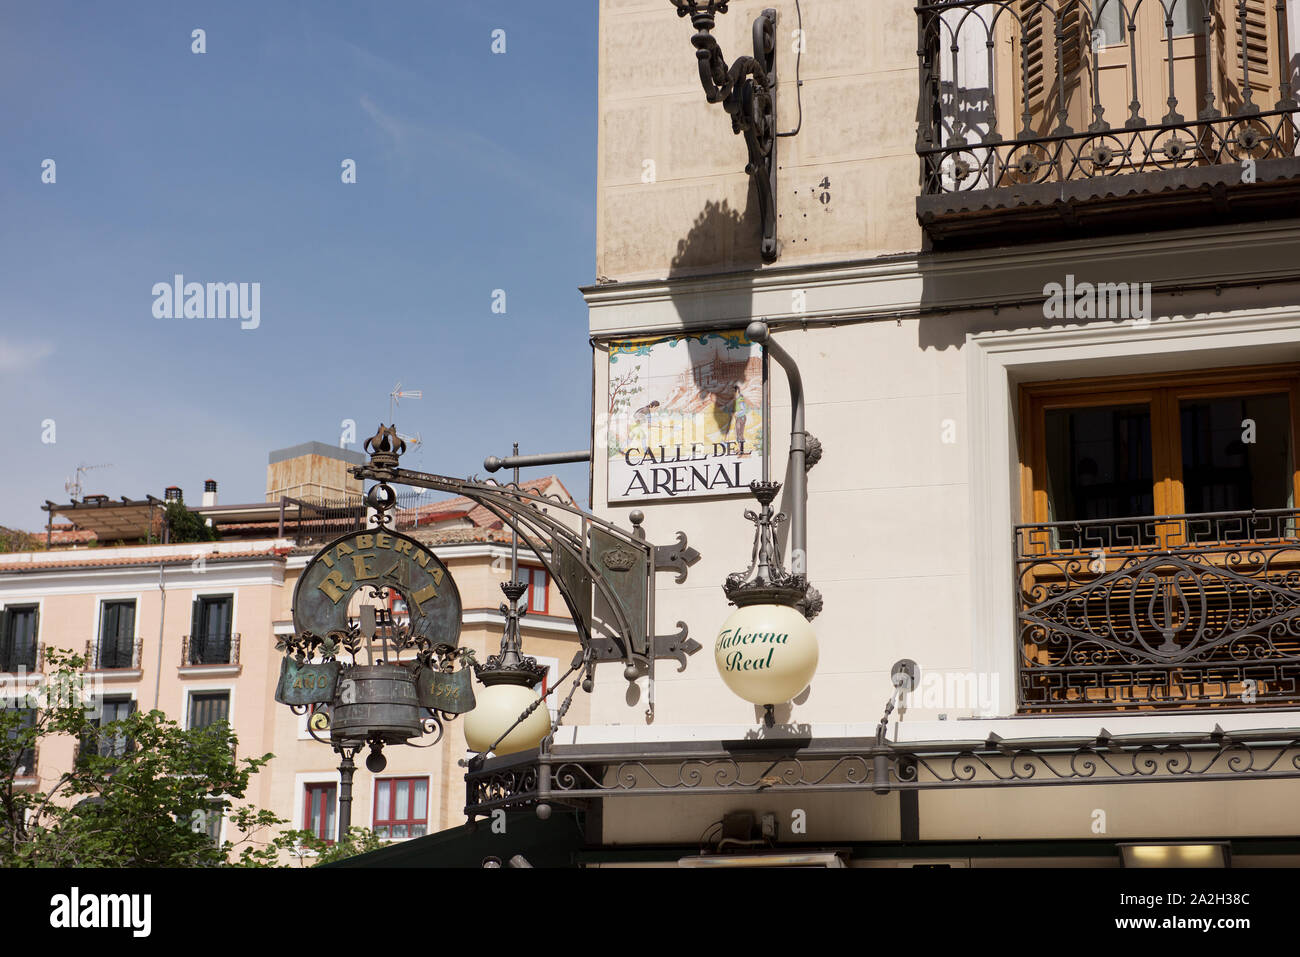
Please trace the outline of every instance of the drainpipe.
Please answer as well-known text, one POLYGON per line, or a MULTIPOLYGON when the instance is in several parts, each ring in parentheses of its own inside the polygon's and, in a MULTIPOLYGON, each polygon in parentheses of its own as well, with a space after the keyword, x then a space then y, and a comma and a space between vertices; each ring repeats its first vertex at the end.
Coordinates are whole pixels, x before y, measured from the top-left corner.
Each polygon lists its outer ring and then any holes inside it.
POLYGON ((160 612, 160 619, 158 639, 158 656, 156 665, 154 710, 159 710, 160 698, 160 682, 163 663, 163 649, 166 595, 164 580, 164 562, 160 557, 159 570, 160 612))

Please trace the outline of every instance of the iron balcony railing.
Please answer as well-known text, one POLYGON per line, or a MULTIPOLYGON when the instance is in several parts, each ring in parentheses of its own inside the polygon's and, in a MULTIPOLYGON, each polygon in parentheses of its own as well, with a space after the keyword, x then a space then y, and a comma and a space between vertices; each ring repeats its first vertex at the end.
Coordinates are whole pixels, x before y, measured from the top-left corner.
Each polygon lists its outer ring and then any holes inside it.
POLYGON ((1026 713, 1200 707, 1258 708, 1300 704, 1300 510, 1278 509, 1027 524, 1015 528, 1015 554, 1018 594, 1019 706, 1026 713))
POLYGON ((99 639, 86 642, 85 652, 86 666, 92 670, 131 670, 140 668, 142 658, 143 638, 120 639, 99 639))
POLYGON ((202 636, 182 636, 181 653, 181 667, 209 665, 239 665, 241 635, 237 633, 230 635, 202 636))
POLYGON ((22 672, 34 674, 42 672, 44 663, 44 642, 32 642, 23 648, 13 649, 7 654, 0 656, 0 673, 18 673, 22 672))
POLYGON ((1035 184, 1057 184, 1057 206, 1088 193, 1058 188, 1073 181, 1105 181, 1104 190, 1150 191, 1199 183, 1195 176, 1135 186, 1113 178, 1136 173, 1186 173, 1200 167, 1233 167, 1224 183, 1256 182, 1256 169, 1242 173, 1244 162, 1296 157, 1298 108, 1287 36, 1286 0, 931 0, 919 4, 920 95, 917 151, 922 161, 922 198, 917 204, 923 223, 947 213, 970 216, 1004 205, 1029 204, 1035 184))

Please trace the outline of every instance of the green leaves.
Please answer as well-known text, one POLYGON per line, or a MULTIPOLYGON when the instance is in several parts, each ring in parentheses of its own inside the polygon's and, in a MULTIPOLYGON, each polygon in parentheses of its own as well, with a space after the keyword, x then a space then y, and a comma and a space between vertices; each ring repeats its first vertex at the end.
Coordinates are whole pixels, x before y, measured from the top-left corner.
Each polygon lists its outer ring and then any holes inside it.
POLYGON ((166 506, 165 519, 169 532, 169 539, 171 543, 212 541, 216 539, 215 531, 197 513, 191 512, 181 501, 172 501, 166 506))

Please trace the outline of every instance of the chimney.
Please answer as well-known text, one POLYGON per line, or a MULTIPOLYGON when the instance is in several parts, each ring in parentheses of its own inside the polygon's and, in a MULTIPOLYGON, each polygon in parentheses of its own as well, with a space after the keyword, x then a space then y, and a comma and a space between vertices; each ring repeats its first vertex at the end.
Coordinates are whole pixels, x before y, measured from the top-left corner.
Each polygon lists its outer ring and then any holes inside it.
POLYGON ((170 486, 165 489, 164 501, 169 502, 175 501, 179 502, 184 500, 181 488, 176 486, 170 486))
POLYGON ((217 505, 217 484, 215 480, 207 479, 205 482, 202 504, 204 508, 217 505))

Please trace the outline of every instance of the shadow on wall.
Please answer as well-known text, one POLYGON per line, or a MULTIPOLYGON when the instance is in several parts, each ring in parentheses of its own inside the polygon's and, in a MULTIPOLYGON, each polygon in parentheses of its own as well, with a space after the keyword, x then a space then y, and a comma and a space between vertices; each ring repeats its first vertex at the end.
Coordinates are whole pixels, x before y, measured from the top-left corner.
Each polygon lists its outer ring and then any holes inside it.
POLYGON ((756 190, 751 182, 745 211, 733 209, 725 198, 720 202, 709 201, 697 216, 686 236, 678 241, 677 250, 670 264, 668 278, 677 278, 695 273, 755 269, 761 266, 760 252, 761 228, 756 190))

